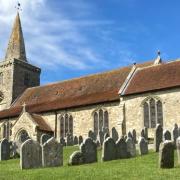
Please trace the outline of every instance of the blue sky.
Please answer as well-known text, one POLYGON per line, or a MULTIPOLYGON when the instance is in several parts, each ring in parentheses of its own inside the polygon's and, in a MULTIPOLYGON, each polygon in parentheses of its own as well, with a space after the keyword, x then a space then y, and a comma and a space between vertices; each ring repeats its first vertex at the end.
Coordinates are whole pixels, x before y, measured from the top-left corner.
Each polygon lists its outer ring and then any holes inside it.
MULTIPOLYGON (((180 1, 176 0, 171 1, 167 0, 153 0, 149 1, 145 0, 48 0, 19 0, 24 11, 20 12, 25 39, 27 55, 30 62, 42 68, 41 83, 44 84, 48 83, 85 75, 109 70, 123 66, 129 65, 135 62, 139 63, 149 60, 155 59, 157 55, 157 50, 161 50, 161 56, 163 60, 170 60, 179 58, 180 26, 179 14, 180 8, 180 1)), ((7 43, 16 13, 16 11, 14 7, 17 1, 13 0, 0 0, 1 7, 0 14, 0 24, 2 25, 0 29, 0 57, 3 59, 7 45, 7 43)))

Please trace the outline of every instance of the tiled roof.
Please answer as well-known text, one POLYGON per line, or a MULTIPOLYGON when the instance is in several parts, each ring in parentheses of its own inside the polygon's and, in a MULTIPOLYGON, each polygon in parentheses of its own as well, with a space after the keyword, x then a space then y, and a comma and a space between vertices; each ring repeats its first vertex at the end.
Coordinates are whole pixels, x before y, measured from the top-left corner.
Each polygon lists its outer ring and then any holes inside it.
MULTIPOLYGON (((118 92, 120 88, 124 82, 132 68, 132 66, 126 67, 110 71, 98 74, 91 75, 74 79, 64 81, 43 86, 36 87, 32 88, 28 88, 16 102, 14 102, 10 109, 4 110, 0 112, 0 119, 8 117, 18 116, 21 111, 23 107, 21 107, 25 102, 27 111, 33 113, 45 112, 49 111, 69 108, 82 106, 100 103, 115 101, 119 100, 118 92)), ((153 64, 153 62, 152 61, 141 64, 136 65, 139 67, 145 67, 153 64)))
POLYGON ((42 116, 35 114, 30 114, 34 121, 38 124, 38 128, 41 130, 46 131, 53 132, 53 131, 45 121, 42 117, 42 116))
POLYGON ((180 60, 175 61, 164 64, 160 64, 160 65, 153 66, 146 68, 142 68, 138 69, 129 83, 125 91, 122 95, 127 95, 141 93, 170 88, 179 87, 180 85, 180 60))

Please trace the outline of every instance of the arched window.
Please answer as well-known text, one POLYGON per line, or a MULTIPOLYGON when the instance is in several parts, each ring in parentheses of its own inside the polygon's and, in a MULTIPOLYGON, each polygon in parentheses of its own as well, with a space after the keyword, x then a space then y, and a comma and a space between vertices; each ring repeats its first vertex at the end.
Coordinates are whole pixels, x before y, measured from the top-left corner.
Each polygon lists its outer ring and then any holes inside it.
POLYGON ((28 138, 29 140, 29 136, 26 130, 24 130, 20 131, 20 133, 18 135, 18 141, 21 143, 25 142, 28 138))
POLYGON ((103 128, 109 128, 109 119, 108 112, 102 109, 97 110, 99 111, 94 112, 93 119, 94 117, 94 131, 97 136, 98 132, 103 130, 103 128))
POLYGON ((68 114, 64 114, 60 119, 60 136, 62 137, 66 137, 66 136, 68 133, 72 135, 73 137, 73 118, 72 116, 68 114))
POLYGON ((161 101, 154 98, 152 98, 148 99, 148 100, 144 102, 143 106, 144 118, 144 126, 148 128, 155 128, 158 123, 162 125, 163 125, 163 118, 162 103, 161 101))

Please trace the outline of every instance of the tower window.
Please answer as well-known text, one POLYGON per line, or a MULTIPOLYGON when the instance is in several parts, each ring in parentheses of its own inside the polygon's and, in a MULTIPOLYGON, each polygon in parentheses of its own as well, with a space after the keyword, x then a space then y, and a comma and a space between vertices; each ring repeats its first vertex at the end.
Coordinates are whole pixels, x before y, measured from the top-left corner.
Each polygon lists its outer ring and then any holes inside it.
POLYGON ((24 76, 24 84, 25 86, 29 86, 30 77, 28 73, 25 73, 24 76))

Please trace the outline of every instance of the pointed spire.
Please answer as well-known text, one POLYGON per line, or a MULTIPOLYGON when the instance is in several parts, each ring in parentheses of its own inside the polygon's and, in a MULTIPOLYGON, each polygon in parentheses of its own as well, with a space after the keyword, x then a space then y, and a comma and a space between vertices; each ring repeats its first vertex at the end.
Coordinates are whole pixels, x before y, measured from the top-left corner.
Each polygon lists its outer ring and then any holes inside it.
POLYGON ((157 57, 154 61, 154 65, 157 65, 162 63, 162 60, 160 54, 161 56, 161 52, 158 50, 157 54, 159 55, 157 57))
POLYGON ((19 13, 18 11, 17 13, 13 28, 9 41, 8 46, 6 53, 5 60, 7 60, 14 59, 14 58, 19 60, 26 61, 27 63, 26 54, 24 41, 23 34, 21 24, 19 13))

